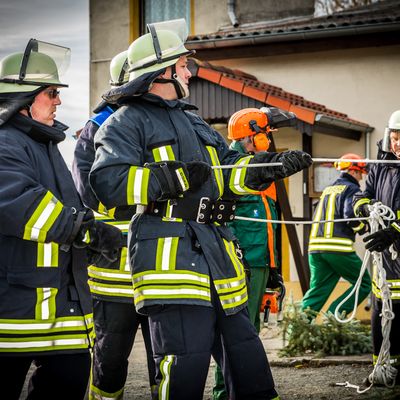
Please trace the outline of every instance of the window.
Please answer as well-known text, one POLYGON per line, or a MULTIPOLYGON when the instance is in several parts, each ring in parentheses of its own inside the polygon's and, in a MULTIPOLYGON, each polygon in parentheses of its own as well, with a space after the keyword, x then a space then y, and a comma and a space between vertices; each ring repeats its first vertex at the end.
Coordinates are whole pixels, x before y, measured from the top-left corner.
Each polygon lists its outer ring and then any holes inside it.
POLYGON ((146 29, 146 25, 149 23, 175 19, 182 18, 186 20, 188 26, 188 30, 190 33, 191 15, 191 0, 142 0, 141 4, 142 16, 142 21, 141 28, 142 34, 147 33, 146 29))

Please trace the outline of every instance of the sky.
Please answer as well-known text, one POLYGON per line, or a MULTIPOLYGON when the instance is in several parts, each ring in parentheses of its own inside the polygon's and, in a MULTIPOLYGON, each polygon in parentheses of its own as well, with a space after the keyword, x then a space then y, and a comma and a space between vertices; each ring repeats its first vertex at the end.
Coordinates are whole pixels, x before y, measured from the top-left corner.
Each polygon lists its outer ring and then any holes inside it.
POLYGON ((58 107, 56 119, 71 127, 67 131, 67 139, 59 145, 61 151, 68 165, 72 162, 75 141, 71 136, 86 123, 89 115, 89 0, 0 0, 0 59, 14 52, 23 52, 30 38, 65 46, 71 48, 71 61, 68 71, 61 78, 61 82, 69 84, 69 88, 61 89, 61 97, 62 105, 58 107))

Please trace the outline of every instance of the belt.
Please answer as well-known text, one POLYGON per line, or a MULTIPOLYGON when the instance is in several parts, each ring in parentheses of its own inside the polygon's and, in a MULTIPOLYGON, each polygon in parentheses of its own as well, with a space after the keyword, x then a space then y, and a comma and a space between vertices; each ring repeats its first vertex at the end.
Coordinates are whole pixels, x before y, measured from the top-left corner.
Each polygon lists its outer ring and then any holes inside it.
POLYGON ((207 197, 203 197, 199 200, 195 199, 172 199, 168 201, 160 202, 152 202, 147 206, 146 213, 162 217, 177 218, 185 220, 191 220, 201 224, 206 224, 215 222, 220 223, 232 222, 234 218, 234 212, 236 208, 236 202, 227 200, 211 200, 207 197))

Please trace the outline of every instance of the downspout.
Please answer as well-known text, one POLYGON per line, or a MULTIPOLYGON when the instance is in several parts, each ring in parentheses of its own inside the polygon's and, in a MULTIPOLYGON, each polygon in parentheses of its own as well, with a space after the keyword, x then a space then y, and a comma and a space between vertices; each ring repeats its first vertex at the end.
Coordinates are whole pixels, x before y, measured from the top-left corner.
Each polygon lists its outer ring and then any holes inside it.
POLYGON ((368 160, 370 158, 371 154, 371 146, 370 142, 371 138, 371 132, 369 131, 366 132, 365 141, 365 156, 368 160))
POLYGON ((239 23, 236 14, 236 7, 235 0, 228 0, 227 4, 228 10, 228 15, 231 21, 233 27, 237 28, 239 25, 239 23))

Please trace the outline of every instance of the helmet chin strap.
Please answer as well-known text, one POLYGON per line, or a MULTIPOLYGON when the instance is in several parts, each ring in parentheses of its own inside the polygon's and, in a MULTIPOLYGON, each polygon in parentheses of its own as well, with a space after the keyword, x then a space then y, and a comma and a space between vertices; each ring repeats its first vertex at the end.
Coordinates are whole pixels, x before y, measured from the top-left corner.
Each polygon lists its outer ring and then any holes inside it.
POLYGON ((189 93, 187 89, 185 84, 181 81, 181 79, 176 73, 175 63, 171 68, 171 78, 158 78, 154 80, 154 82, 163 84, 172 83, 174 86, 178 99, 183 99, 188 97, 189 93))

